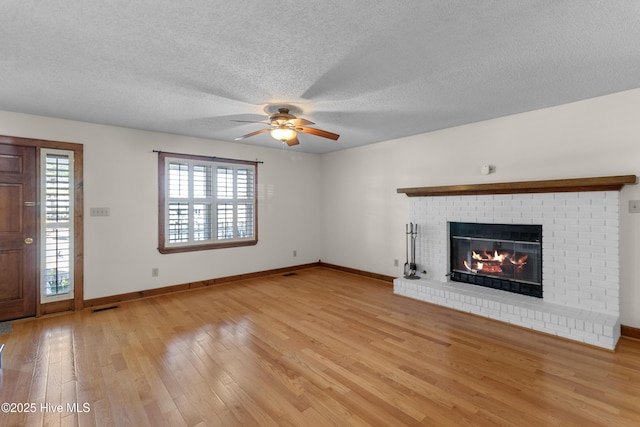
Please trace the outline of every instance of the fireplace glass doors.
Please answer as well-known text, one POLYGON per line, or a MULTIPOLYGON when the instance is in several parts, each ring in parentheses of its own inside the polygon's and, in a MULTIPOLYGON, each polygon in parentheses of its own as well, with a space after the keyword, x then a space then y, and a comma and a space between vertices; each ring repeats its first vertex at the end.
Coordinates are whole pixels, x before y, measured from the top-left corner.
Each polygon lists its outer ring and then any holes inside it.
POLYGON ((542 227, 537 225, 486 224, 474 223, 458 223, 450 222, 450 261, 451 271, 450 276, 452 280, 482 286, 538 297, 542 298, 542 227))

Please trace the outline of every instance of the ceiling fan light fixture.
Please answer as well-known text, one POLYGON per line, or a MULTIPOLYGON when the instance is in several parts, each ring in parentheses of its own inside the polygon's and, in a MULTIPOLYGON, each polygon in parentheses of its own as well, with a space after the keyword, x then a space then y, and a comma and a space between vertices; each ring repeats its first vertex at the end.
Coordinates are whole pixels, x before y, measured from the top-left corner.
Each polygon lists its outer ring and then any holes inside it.
POLYGON ((270 135, 275 139, 284 142, 294 138, 297 136, 297 132, 289 127, 279 127, 274 129, 270 130, 270 135))
MULTIPOLYGON (((235 141, 243 140, 250 137, 264 133, 269 132, 271 137, 291 147, 301 144, 297 136, 300 133, 309 134, 333 140, 337 140, 341 135, 319 129, 309 127, 307 126, 315 124, 308 120, 289 113, 289 109, 283 107, 278 109, 278 113, 271 114, 267 119, 271 127, 263 128, 259 130, 234 138, 235 141)), ((266 123, 263 121, 258 122, 254 121, 249 121, 252 123, 266 123)), ((241 120, 232 120, 238 122, 248 122, 241 120)))

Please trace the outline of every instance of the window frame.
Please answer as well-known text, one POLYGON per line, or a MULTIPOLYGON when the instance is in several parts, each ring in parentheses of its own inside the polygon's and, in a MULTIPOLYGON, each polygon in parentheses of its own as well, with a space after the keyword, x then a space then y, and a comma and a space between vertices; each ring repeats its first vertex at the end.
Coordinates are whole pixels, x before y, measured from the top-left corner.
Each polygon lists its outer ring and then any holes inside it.
POLYGON ((41 221, 40 228, 41 239, 40 250, 40 303, 47 303, 66 300, 73 300, 75 297, 75 235, 76 219, 74 214, 75 210, 75 199, 74 195, 75 187, 75 153, 71 150, 67 150, 51 148, 40 148, 40 177, 41 181, 40 186, 41 221), (69 218, 65 221, 47 222, 47 175, 46 171, 47 163, 46 159, 49 155, 54 156, 67 157, 69 166, 67 191, 69 191, 68 199, 69 207, 69 218), (48 295, 46 291, 48 278, 47 259, 48 261, 47 252, 48 247, 47 230, 61 227, 67 229, 68 250, 66 256, 68 264, 67 278, 69 291, 48 295))
MULTIPOLYGON (((257 187, 258 173, 257 162, 206 156, 162 152, 158 152, 158 252, 166 254, 217 249, 250 246, 256 245, 258 241, 258 206, 257 187), (190 164, 190 170, 193 164, 206 164, 212 166, 212 195, 210 199, 196 199, 191 192, 192 185, 191 178, 189 184, 190 192, 184 200, 189 204, 189 211, 193 209, 194 204, 211 202, 212 232, 212 240, 200 242, 191 241, 192 237, 190 232, 189 243, 168 243, 169 230, 168 215, 169 201, 176 199, 169 197, 168 172, 168 165, 173 160, 190 164), (249 199, 253 206, 253 236, 248 238, 235 238, 227 240, 218 240, 216 231, 217 213, 216 206, 218 202, 216 191, 216 184, 217 166, 227 166, 238 167, 238 165, 250 166, 253 170, 253 197, 249 199)), ((193 218, 190 213, 189 225, 192 226, 193 218)), ((234 185, 234 194, 237 190, 237 185, 234 185)), ((234 198, 236 204, 238 199, 234 198)))

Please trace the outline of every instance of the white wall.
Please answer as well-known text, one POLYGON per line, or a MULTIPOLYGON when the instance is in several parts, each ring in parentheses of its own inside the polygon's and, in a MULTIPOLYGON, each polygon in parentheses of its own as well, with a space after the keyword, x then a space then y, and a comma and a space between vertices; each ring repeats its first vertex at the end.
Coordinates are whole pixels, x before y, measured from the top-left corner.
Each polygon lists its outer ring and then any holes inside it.
MULTIPOLYGON (((409 221, 408 197, 395 191, 400 187, 409 187, 630 174, 640 175, 640 122, 636 117, 640 107, 640 89, 575 103, 318 156, 287 151, 90 124, 0 111, 0 134, 82 143, 85 151, 85 295, 86 299, 316 261, 318 260, 382 274, 400 276, 405 257, 404 224, 409 221), (157 253, 157 162, 153 149, 265 161, 258 170, 262 196, 259 205, 259 244, 255 247, 166 255, 157 253), (111 217, 89 217, 89 207, 110 207, 111 217), (480 165, 490 163, 497 167, 496 174, 481 176, 480 165), (151 278, 152 267, 160 267, 160 277, 151 278), (293 249, 298 250, 298 258, 291 257, 293 249)), ((636 265, 640 259, 640 214, 628 214, 628 200, 640 200, 640 185, 625 187, 621 193, 621 320, 624 325, 640 327, 640 276, 636 265)))
POLYGON ((84 145, 85 281, 85 299, 93 298, 214 278, 314 262, 321 258, 320 245, 321 234, 320 161, 317 155, 222 142, 5 112, 0 112, 0 134, 79 143, 84 145), (259 241, 256 246, 165 255, 157 251, 158 192, 157 175, 157 155, 153 150, 263 161, 258 168, 259 202, 259 241), (108 207, 112 212, 110 217, 90 217, 90 207, 108 207), (159 267, 159 277, 152 279, 150 270, 159 267), (293 258, 293 250, 297 250, 297 257, 293 258))
MULTIPOLYGON (((634 174, 640 176, 640 121, 636 118, 640 107, 640 90, 634 90, 541 110, 535 111, 333 153, 322 156, 324 223, 322 259, 327 262, 387 275, 400 276, 405 259, 404 228, 409 216, 408 197, 396 193, 396 188, 600 176, 634 174), (486 176, 479 173, 482 164, 496 165, 496 173, 486 176), (394 268, 394 259, 398 259, 400 266, 394 268)), ((628 200, 640 200, 640 185, 624 186, 620 196, 621 324, 640 328, 640 274, 637 267, 640 259, 640 214, 628 214, 628 200)))

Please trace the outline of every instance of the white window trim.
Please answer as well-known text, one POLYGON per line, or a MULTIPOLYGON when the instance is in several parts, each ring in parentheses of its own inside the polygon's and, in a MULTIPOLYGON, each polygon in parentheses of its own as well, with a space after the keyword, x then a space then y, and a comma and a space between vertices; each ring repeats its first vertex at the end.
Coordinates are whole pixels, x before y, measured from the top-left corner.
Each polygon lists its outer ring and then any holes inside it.
POLYGON ((73 299, 75 287, 74 281, 75 237, 75 214, 75 199, 74 190, 75 186, 74 177, 75 173, 74 166, 74 152, 70 150, 64 150, 45 148, 41 148, 40 153, 40 186, 41 190, 40 209, 40 256, 41 261, 40 268, 40 299, 41 303, 46 303, 73 299), (48 228, 53 228, 51 224, 47 224, 46 215, 46 157, 49 155, 59 155, 68 157, 70 166, 69 175, 70 198, 69 199, 69 242, 69 292, 64 294, 46 296, 46 233, 48 228))

